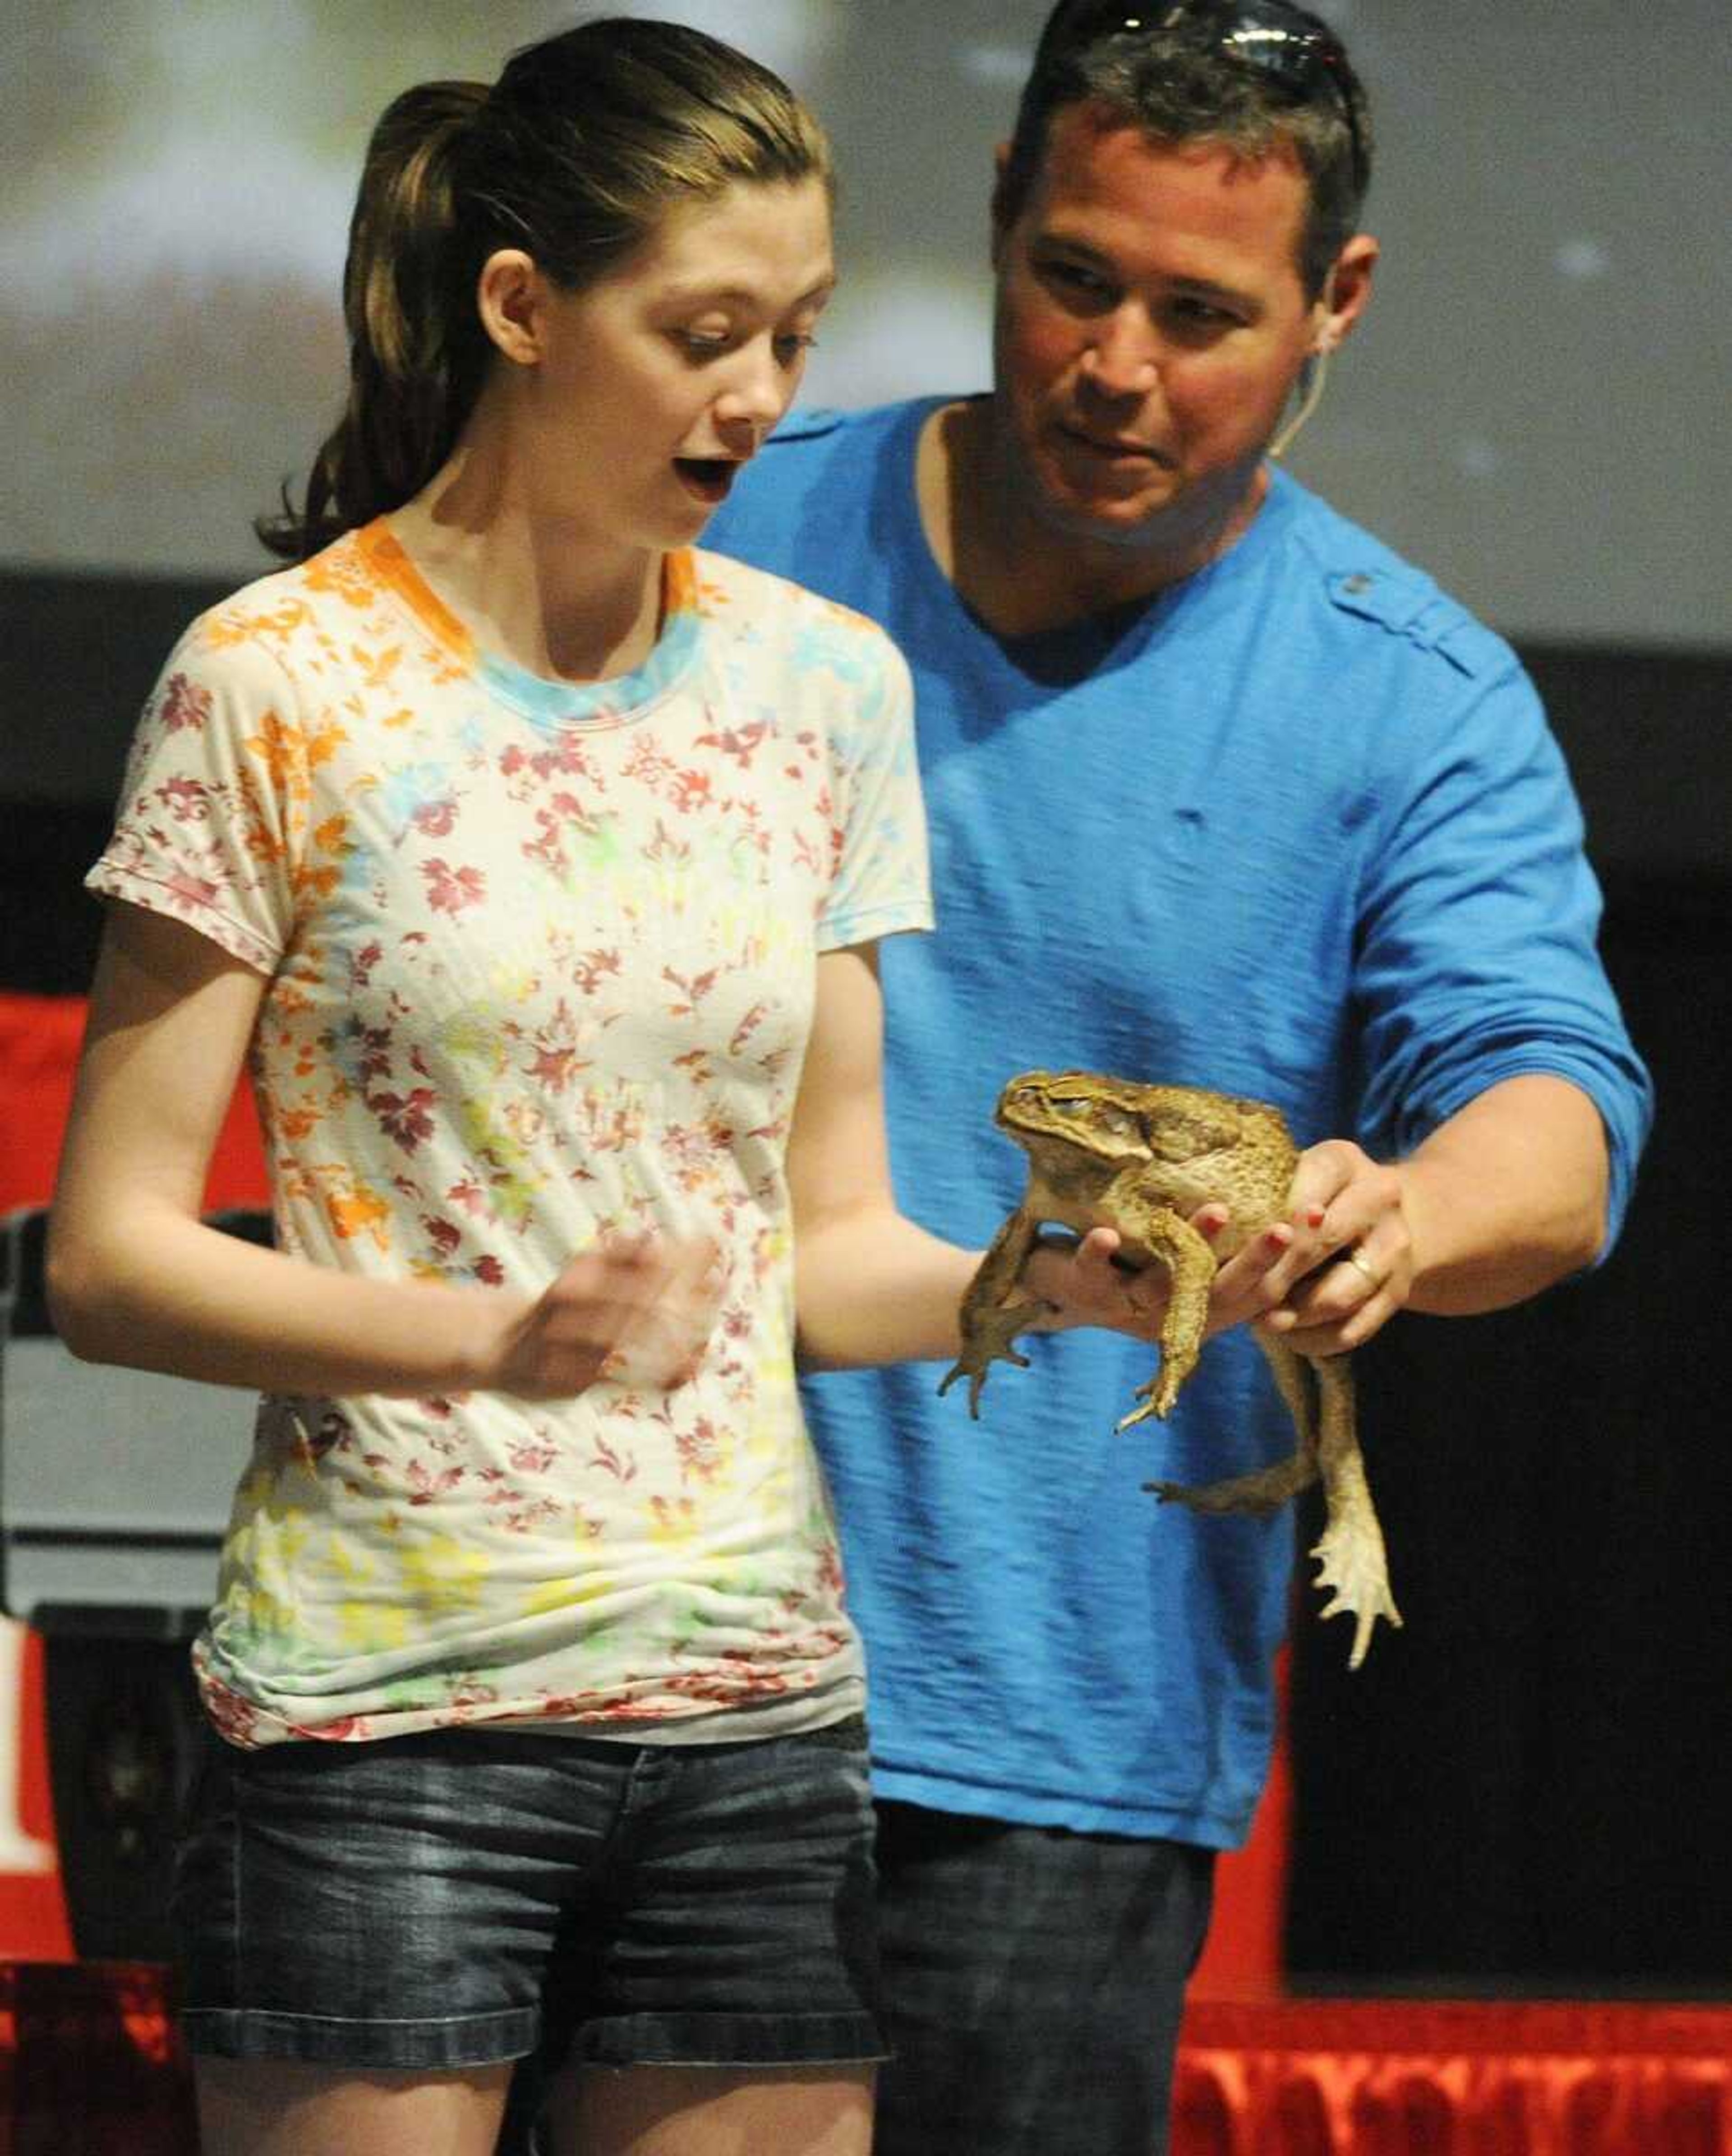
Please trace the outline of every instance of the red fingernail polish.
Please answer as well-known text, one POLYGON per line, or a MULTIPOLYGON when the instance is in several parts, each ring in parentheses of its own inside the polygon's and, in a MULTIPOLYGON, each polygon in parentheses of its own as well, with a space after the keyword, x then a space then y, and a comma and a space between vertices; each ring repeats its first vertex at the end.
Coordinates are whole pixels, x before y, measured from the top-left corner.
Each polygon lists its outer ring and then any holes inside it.
POLYGON ((1307 1215, 1308 1224, 1313 1229, 1321 1226, 1324 1217, 1325 1208, 1318 1205, 1314 1205, 1308 1209, 1307 1215))

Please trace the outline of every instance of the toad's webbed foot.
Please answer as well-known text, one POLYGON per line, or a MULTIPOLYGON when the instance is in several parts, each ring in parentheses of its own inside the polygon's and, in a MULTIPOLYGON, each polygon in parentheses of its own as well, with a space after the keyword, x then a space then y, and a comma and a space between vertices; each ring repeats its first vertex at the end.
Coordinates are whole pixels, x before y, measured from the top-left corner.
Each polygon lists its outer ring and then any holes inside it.
POLYGON ((1355 1619, 1354 1640, 1349 1661, 1349 1669, 1359 1668, 1368 1650, 1376 1620, 1380 1616, 1397 1629, 1403 1624, 1390 1589, 1383 1537, 1375 1513, 1368 1504, 1333 1507, 1323 1533, 1309 1553, 1318 1561, 1317 1586, 1334 1590, 1319 1614, 1323 1618, 1349 1613, 1355 1619))
POLYGON ((960 1376, 969 1378, 969 1408, 971 1417, 978 1420, 978 1403, 992 1362, 1001 1359, 1025 1369, 1030 1358, 1016 1351, 1011 1344, 1017 1333, 1025 1329, 1049 1308, 1044 1302, 1028 1301, 968 1313, 964 1316, 963 1347, 959 1358, 942 1380, 938 1389, 942 1396, 960 1376))

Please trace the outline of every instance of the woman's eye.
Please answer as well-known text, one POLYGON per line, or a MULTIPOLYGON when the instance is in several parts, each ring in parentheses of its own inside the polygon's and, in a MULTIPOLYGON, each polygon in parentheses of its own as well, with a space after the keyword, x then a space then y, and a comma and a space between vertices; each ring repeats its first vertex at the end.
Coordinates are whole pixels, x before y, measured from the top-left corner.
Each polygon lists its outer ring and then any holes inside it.
POLYGON ((711 328, 688 328, 677 332, 678 341, 690 352, 696 355, 709 356, 725 351, 732 341, 732 332, 725 327, 711 328))
POLYGON ((816 337, 809 332, 788 332, 778 336, 775 341, 775 349, 779 361, 784 365, 792 365, 816 345, 816 337))

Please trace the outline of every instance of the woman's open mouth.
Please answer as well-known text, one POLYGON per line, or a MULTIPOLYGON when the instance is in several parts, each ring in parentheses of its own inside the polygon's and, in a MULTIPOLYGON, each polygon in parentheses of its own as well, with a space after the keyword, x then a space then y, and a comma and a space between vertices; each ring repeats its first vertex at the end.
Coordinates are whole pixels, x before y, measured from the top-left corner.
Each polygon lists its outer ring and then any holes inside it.
POLYGON ((707 459, 681 456, 674 459, 676 472, 688 492, 708 506, 717 506, 726 498, 739 465, 737 460, 723 458, 707 459))

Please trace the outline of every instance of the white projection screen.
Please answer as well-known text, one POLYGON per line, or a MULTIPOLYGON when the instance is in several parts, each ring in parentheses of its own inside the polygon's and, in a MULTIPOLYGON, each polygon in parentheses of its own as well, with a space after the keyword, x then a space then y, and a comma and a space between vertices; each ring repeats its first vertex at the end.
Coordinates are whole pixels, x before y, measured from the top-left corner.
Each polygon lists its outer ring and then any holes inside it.
MULTIPOLYGON (((1338 0, 1323 10, 1348 37, 1375 100, 1381 150, 1367 222, 1385 248, 1375 305, 1293 460, 1295 470, 1511 634, 1549 640, 1719 649, 1732 641, 1732 569, 1726 548, 1729 136, 1725 95, 1732 43, 1722 0, 1338 0)), ((337 295, 352 185, 371 121, 397 89, 426 77, 491 74, 511 48, 601 8, 486 0, 6 0, 7 128, 0 136, 0 363, 9 415, 0 480, 0 564, 238 578, 263 567, 249 521, 305 463, 337 408, 343 367, 337 295)), ((1045 9, 1039 0, 666 0, 657 12, 722 34, 776 66, 813 100, 837 140, 843 285, 809 370, 807 401, 852 405, 916 391, 978 388, 986 373, 986 204, 992 158, 1045 9)))

